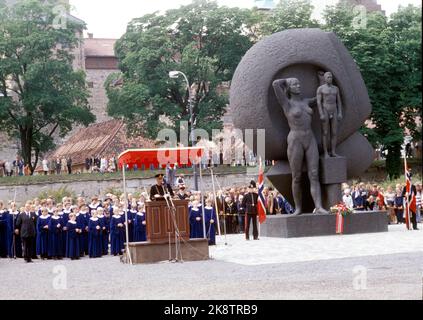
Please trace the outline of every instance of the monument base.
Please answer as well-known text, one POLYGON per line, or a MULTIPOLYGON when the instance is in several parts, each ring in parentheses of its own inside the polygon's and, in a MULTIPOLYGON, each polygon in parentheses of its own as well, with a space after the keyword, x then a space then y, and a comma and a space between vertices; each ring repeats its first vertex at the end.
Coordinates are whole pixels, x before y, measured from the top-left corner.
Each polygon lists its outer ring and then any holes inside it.
MULTIPOLYGON (((298 215, 300 216, 285 215, 267 216, 266 222, 261 225, 260 237, 291 238, 336 235, 336 214, 319 215, 313 214, 298 215)), ((344 234, 358 234, 365 233, 388 232, 389 219, 386 211, 374 211, 372 212, 366 212, 356 213, 346 216, 344 220, 344 234)))
MULTIPOLYGON (((142 242, 138 243, 130 243, 129 248, 133 264, 155 263, 163 261, 169 261, 169 242, 165 242, 159 243, 142 242)), ((180 248, 183 261, 200 261, 209 259, 209 247, 207 239, 192 239, 186 242, 182 241, 180 243, 180 248)), ((175 244, 173 243, 170 248, 171 250, 170 255, 171 259, 175 259, 176 256, 175 251, 175 244)))

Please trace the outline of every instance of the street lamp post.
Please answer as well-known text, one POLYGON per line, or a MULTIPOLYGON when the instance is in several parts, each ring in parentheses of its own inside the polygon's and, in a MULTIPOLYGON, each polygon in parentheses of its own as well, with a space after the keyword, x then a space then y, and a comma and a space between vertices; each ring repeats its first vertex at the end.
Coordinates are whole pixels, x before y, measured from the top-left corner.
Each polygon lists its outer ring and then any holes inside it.
MULTIPOLYGON (((184 77, 189 95, 189 100, 188 100, 190 116, 190 121, 191 129, 190 134, 191 138, 192 146, 194 146, 195 137, 194 136, 195 125, 193 111, 193 106, 191 88, 187 77, 183 72, 179 71, 173 71, 169 72, 169 77, 173 79, 179 78, 180 74, 184 77)), ((194 162, 193 167, 193 171, 195 187, 195 190, 198 191, 198 179, 196 165, 194 162)))

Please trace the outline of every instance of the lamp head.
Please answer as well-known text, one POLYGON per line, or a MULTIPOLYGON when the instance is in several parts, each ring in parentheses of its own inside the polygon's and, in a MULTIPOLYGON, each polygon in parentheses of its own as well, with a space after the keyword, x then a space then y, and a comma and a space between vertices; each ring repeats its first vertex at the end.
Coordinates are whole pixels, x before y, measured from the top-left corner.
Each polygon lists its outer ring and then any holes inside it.
POLYGON ((169 77, 173 79, 178 78, 180 74, 180 72, 178 71, 170 71, 169 73, 169 77))

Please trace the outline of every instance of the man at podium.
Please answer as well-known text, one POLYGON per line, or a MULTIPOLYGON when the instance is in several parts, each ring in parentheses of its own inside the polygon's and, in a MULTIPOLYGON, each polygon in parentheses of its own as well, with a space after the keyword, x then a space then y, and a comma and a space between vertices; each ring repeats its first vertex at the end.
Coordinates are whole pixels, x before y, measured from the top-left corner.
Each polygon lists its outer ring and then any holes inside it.
POLYGON ((158 174, 155 176, 156 180, 156 184, 151 187, 150 192, 150 199, 153 201, 160 201, 164 200, 164 195, 168 193, 169 193, 171 197, 174 197, 174 193, 170 185, 164 182, 164 175, 162 174, 158 174))

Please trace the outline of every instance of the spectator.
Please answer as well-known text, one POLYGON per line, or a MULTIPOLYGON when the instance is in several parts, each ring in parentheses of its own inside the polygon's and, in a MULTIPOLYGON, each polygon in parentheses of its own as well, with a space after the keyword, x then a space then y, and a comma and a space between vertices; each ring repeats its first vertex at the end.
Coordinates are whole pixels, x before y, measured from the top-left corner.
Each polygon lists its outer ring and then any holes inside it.
POLYGON ((23 176, 24 172, 24 163, 18 155, 16 158, 17 159, 13 161, 13 165, 16 177, 17 176, 23 176))
POLYGON ((91 172, 90 171, 92 164, 92 159, 90 158, 86 158, 85 161, 85 169, 87 172, 91 172))
POLYGON ((67 169, 67 161, 65 157, 64 156, 61 160, 61 171, 63 174, 66 173, 67 169))
POLYGON ((61 163, 60 158, 57 158, 56 161, 55 166, 56 170, 56 174, 59 175, 61 174, 61 163))
POLYGON ((106 158, 104 157, 102 157, 100 161, 100 171, 101 173, 105 173, 107 170, 108 162, 106 158))
POLYGON ((422 194, 422 185, 423 184, 420 183, 416 184, 416 205, 417 213, 416 211, 417 219, 417 223, 421 223, 421 212, 422 194))
POLYGON ((351 195, 351 190, 348 188, 344 190, 343 201, 343 202, 348 209, 353 210, 354 206, 353 199, 351 195))
POLYGON ((68 174, 72 174, 72 161, 71 157, 68 157, 67 162, 67 166, 68 174))
POLYGON ((48 175, 49 169, 49 162, 45 157, 42 162, 42 164, 44 175, 48 175))
POLYGON ((13 175, 13 166, 11 162, 10 161, 6 161, 4 165, 5 166, 5 170, 6 176, 10 176, 9 177, 13 175))
POLYGON ((404 223, 403 213, 404 215, 403 206, 403 201, 402 190, 397 190, 394 203, 394 208, 397 220, 397 224, 401 224, 404 223))

